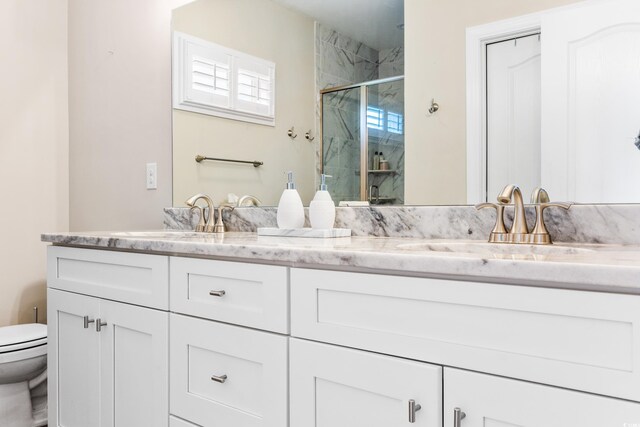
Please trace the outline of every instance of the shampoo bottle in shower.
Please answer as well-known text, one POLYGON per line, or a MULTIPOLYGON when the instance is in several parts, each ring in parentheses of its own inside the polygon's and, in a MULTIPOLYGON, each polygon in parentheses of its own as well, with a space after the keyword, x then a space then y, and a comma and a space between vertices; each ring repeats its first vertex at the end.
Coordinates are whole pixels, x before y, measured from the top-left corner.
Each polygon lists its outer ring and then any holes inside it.
POLYGON ((303 228, 305 219, 304 208, 299 194, 295 188, 295 184, 293 180, 293 172, 289 170, 286 187, 279 201, 277 212, 277 224, 279 229, 292 229, 303 228))
POLYGON ((309 208, 309 217, 311 225, 313 229, 332 229, 335 221, 335 205, 328 191, 328 188, 326 184, 326 179, 332 176, 323 174, 321 176, 321 184, 320 188, 316 193, 314 198, 311 202, 309 208))

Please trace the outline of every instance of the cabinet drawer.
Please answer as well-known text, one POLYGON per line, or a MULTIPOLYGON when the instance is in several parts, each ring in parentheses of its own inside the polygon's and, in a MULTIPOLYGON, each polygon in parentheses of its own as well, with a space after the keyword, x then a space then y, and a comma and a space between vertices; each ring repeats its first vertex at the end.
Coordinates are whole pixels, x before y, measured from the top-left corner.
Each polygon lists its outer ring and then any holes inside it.
POLYGON ((454 426, 454 409, 458 408, 466 414, 462 422, 462 427, 485 426, 530 426, 563 427, 571 426, 590 427, 616 426, 623 427, 640 425, 640 404, 632 402, 546 386, 455 369, 445 368, 444 372, 445 418, 445 426, 454 426))
POLYGON ((261 329, 288 334, 288 280, 286 267, 175 257, 171 257, 171 311, 261 329))
POLYGON ((174 415, 196 423, 204 427, 225 425, 236 426, 287 427, 288 337, 174 314, 170 318, 170 412, 174 415))
POLYGON ((292 336, 301 337, 483 372, 640 401, 640 358, 634 356, 640 352, 640 296, 454 281, 300 269, 291 269, 291 320, 292 336))
POLYGON ((291 339, 290 354, 290 391, 291 425, 309 427, 379 427, 402 426, 412 423, 416 427, 442 426, 442 367, 361 351, 296 339, 291 339), (415 412, 409 409, 412 401, 421 408, 415 412), (414 420, 409 420, 410 414, 414 415, 414 420))
POLYGON ((48 259, 48 271, 47 278, 49 287, 153 308, 168 310, 169 306, 169 280, 168 257, 164 256, 113 251, 84 249, 54 246, 50 246, 47 253, 48 259))

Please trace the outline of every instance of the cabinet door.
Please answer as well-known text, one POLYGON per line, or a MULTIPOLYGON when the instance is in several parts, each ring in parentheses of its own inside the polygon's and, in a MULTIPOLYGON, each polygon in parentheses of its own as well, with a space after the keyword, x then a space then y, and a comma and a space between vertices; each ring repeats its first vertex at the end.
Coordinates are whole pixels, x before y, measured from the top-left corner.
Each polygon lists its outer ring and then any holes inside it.
POLYGON ((100 310, 100 321, 106 324, 97 335, 101 337, 101 392, 103 404, 101 427, 115 427, 141 426, 168 427, 168 313, 142 307, 102 300, 100 310))
POLYGON ((625 426, 640 425, 640 404, 626 401, 498 377, 449 368, 444 369, 445 418, 444 427, 454 427, 454 409, 459 408, 465 415, 459 427, 540 427, 557 427, 578 426, 582 427, 625 426))
POLYGON ((355 350, 294 339, 290 339, 290 391, 291 425, 295 427, 370 427, 409 426, 436 427, 442 424, 442 367, 355 350), (411 422, 409 405, 411 400, 422 407, 415 414, 415 421, 411 422))
POLYGON ((84 315, 94 321, 99 315, 99 300, 95 298, 49 289, 48 294, 48 372, 49 426, 62 427, 96 427, 100 425, 100 345, 99 341, 100 337, 95 328, 95 323, 84 324, 84 315))

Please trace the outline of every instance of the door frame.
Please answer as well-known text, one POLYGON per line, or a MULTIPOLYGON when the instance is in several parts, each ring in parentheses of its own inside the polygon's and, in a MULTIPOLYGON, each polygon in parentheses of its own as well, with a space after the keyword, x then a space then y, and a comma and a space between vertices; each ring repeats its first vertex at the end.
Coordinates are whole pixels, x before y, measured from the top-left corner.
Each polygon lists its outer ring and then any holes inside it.
POLYGON ((527 36, 541 32, 542 12, 534 13, 468 28, 466 30, 466 143, 467 157, 466 161, 467 169, 467 203, 474 204, 487 199, 487 152, 486 148, 487 140, 486 111, 486 45, 508 39, 527 36))

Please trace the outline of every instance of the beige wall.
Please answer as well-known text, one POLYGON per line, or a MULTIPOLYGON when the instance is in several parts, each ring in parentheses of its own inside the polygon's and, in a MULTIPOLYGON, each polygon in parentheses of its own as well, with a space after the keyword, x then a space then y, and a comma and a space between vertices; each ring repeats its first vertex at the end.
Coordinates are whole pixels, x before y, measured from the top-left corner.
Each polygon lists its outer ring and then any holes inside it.
POLYGON ((576 0, 460 0, 447 1, 437 0, 405 0, 405 79, 406 142, 406 200, 406 204, 466 204, 466 115, 465 46, 466 28, 575 2, 576 0), (428 117, 426 111, 432 98, 436 99, 442 109, 434 116, 428 117))
POLYGON ((162 209, 171 204, 171 148, 170 23, 172 0, 69 0, 69 106, 70 128, 70 226, 72 230, 101 230, 158 228, 162 226, 162 209), (146 190, 145 181, 146 163, 158 163, 158 190, 146 190))
POLYGON ((186 199, 197 192, 210 193, 216 203, 224 200, 229 192, 239 195, 253 194, 269 205, 277 204, 286 180, 284 173, 290 169, 294 171, 299 192, 306 205, 313 198, 315 173, 314 163, 315 147, 304 138, 304 133, 314 127, 314 23, 310 18, 267 0, 199 0, 173 12, 173 26, 175 30, 187 33, 276 63, 276 127, 271 127, 178 110, 174 110, 174 206, 183 206, 186 199), (256 169, 251 166, 209 162, 198 164, 193 160, 196 154, 225 158, 263 161, 264 165, 256 169), (299 136, 293 141, 287 137, 287 129, 294 125, 299 136))
POLYGON ((0 325, 32 322, 32 307, 39 306, 40 322, 46 321, 46 245, 40 241, 40 233, 48 231, 65 231, 68 227, 68 174, 67 49, 66 42, 67 0, 2 0, 0 4, 0 63, 2 67, 0 115, 2 122, 0 129, 0 187, 4 204, 0 212, 0 221, 3 225, 3 243, 0 247, 0 325))

